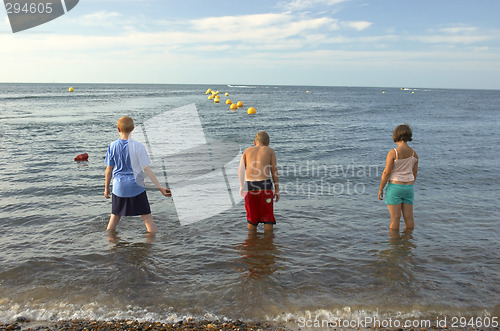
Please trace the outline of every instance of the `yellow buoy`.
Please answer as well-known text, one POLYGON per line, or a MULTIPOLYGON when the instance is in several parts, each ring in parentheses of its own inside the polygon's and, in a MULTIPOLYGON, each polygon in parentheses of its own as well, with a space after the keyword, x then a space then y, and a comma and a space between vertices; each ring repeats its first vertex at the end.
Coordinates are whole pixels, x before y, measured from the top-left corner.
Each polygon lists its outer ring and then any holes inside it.
POLYGON ((242 101, 238 101, 236 105, 237 105, 238 108, 243 106, 243 102, 242 101))
POLYGON ((67 90, 70 92, 74 92, 74 88, 72 87, 71 87, 67 90))
POLYGON ((229 94, 227 91, 225 94, 226 97, 230 95, 229 94))
POLYGON ((220 102, 220 98, 217 94, 214 98, 214 103, 219 103, 220 102))
POLYGON ((413 94, 416 92, 412 91, 412 95, 413 94))
POLYGON ((226 102, 226 104, 232 104, 232 101, 229 99, 227 99, 226 102))
POLYGON ((256 109, 254 107, 250 107, 249 109, 248 107, 247 114, 256 114, 256 109))
POLYGON ((309 91, 306 91, 306 93, 309 93, 309 91))
POLYGON ((212 91, 210 88, 208 89, 207 90, 205 94, 210 94, 212 91))
POLYGON ((212 100, 213 99, 213 95, 209 95, 208 98, 208 100, 212 100))
POLYGON ((236 104, 232 103, 230 106, 230 109, 233 111, 237 109, 238 108, 236 104))
POLYGON ((385 94, 385 91, 381 92, 384 94, 385 94))

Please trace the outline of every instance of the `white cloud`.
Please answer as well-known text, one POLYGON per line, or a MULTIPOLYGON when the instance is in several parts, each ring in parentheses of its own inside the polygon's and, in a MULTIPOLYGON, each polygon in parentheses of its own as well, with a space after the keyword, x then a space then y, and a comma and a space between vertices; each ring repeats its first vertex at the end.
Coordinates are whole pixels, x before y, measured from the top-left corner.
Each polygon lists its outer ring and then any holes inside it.
POLYGON ((315 30, 323 28, 328 29, 336 26, 336 20, 327 17, 298 19, 289 13, 281 13, 279 14, 267 14, 219 17, 213 17, 190 21, 183 33, 176 33, 164 32, 170 38, 182 43, 201 42, 207 43, 220 42, 234 42, 240 44, 265 44, 278 43, 288 38, 301 38, 315 30))
POLYGON ((457 35, 453 36, 447 35, 432 35, 430 36, 411 36, 406 39, 410 40, 418 41, 422 43, 438 44, 469 44, 487 41, 493 39, 489 36, 467 36, 457 35))
POLYGON ((365 21, 352 21, 350 22, 343 22, 341 23, 343 27, 355 29, 355 30, 360 31, 364 30, 371 26, 373 23, 365 21))
MULTIPOLYGON (((409 65, 428 68, 429 66, 442 67, 444 62, 452 68, 456 63, 462 66, 472 66, 480 64, 481 67, 487 67, 497 63, 497 58, 494 54, 480 53, 475 53, 474 57, 471 57, 471 53, 467 51, 451 51, 439 52, 417 51, 381 51, 377 50, 363 51, 329 50, 324 49, 322 50, 306 50, 294 52, 288 52, 277 57, 264 53, 250 53, 239 58, 240 63, 253 63, 275 69, 282 68, 289 68, 294 67, 297 71, 301 68, 313 67, 320 71, 322 70, 327 71, 332 68, 343 70, 350 67, 354 70, 366 69, 371 70, 375 68, 390 68, 394 69, 394 67, 407 68, 409 65)), ((223 59, 217 59, 216 61, 226 61, 223 59)))
POLYGON ((490 47, 486 46, 481 46, 483 47, 474 47, 471 49, 475 52, 486 52, 490 50, 490 47))
MULTIPOLYGON (((350 65, 354 65, 357 67, 362 67, 371 68, 377 65, 384 65, 388 67, 395 65, 422 64, 431 64, 439 66, 443 64, 443 59, 451 65, 454 63, 481 63, 481 66, 487 67, 494 63, 497 63, 497 57, 493 54, 477 53, 471 59, 471 53, 466 51, 455 52, 451 51, 446 52, 408 51, 360 51, 316 50, 314 51, 308 51, 289 53, 285 54, 277 60, 272 60, 271 64, 283 66, 292 65, 296 67, 306 66, 313 63, 317 66, 328 68, 335 64, 350 65)), ((263 55, 262 59, 266 58, 263 55)))
POLYGON ((75 23, 83 26, 98 27, 116 27, 117 23, 120 23, 120 27, 123 22, 123 18, 120 13, 116 12, 99 11, 91 14, 84 15, 72 20, 75 23))
POLYGON ((231 50, 231 46, 226 44, 222 45, 208 45, 198 46, 194 48, 195 51, 204 52, 223 51, 231 50))
POLYGON ((264 38, 268 39, 283 38, 299 34, 305 31, 328 26, 335 23, 333 19, 326 17, 306 19, 297 19, 289 13, 282 13, 278 14, 265 14, 218 17, 213 17, 190 21, 190 25, 189 31, 194 34, 208 34, 217 39, 223 39, 227 38, 244 40, 248 40, 264 38))
POLYGON ((465 33, 469 33, 477 31, 479 29, 476 27, 446 27, 448 28, 444 28, 440 29, 441 32, 446 33, 454 34, 465 33))
POLYGON ((343 2, 349 1, 351 0, 293 0, 289 2, 282 2, 277 5, 288 10, 298 10, 311 9, 312 7, 319 6, 333 6, 343 2))
POLYGON ((328 17, 309 18, 305 16, 297 16, 290 12, 276 13, 234 16, 212 17, 189 21, 183 24, 182 30, 178 28, 171 32, 168 25, 163 24, 167 31, 156 33, 155 40, 164 40, 169 43, 180 44, 192 44, 197 43, 206 44, 229 43, 237 44, 241 48, 246 48, 245 45, 269 48, 271 44, 273 49, 279 49, 279 45, 283 45, 283 49, 290 49, 292 44, 298 47, 311 43, 330 42, 331 39, 344 38, 340 36, 334 36, 328 31, 346 29, 361 31, 369 27, 373 23, 364 21, 341 22, 336 19, 328 17))
POLYGON ((234 16, 210 17, 189 21, 192 27, 197 30, 216 30, 221 31, 225 30, 229 31, 235 29, 235 28, 249 30, 263 26, 282 24, 289 22, 292 18, 290 14, 284 13, 269 13, 267 14, 260 14, 250 15, 234 16))

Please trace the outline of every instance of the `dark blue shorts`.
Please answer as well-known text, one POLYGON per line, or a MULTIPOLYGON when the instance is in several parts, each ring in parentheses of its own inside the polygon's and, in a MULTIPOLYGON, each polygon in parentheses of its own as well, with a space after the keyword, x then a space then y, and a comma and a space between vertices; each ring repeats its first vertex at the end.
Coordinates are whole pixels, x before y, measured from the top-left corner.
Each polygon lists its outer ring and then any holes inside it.
POLYGON ((140 194, 134 197, 120 197, 112 194, 112 214, 122 216, 129 216, 146 215, 151 213, 149 202, 145 191, 140 194))

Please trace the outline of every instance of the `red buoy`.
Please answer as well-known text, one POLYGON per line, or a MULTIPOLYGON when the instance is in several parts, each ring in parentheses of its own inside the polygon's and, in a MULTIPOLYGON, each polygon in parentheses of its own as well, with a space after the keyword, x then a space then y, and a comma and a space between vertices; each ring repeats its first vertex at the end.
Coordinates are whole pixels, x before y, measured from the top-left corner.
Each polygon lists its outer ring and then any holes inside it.
POLYGON ((85 153, 77 155, 74 159, 74 161, 87 161, 89 156, 87 153, 85 153))

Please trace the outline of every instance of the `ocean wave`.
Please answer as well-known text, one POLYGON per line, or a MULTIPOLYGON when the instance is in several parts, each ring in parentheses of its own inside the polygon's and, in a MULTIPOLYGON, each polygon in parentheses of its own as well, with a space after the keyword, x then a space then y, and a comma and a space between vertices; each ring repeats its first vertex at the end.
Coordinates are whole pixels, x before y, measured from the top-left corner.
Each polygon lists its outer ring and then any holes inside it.
MULTIPOLYGON (((12 95, 4 96, 0 95, 0 100, 5 101, 17 101, 39 99, 51 100, 56 99, 66 98, 69 96, 66 94, 51 94, 29 95, 14 95, 10 94, 12 95)), ((78 98, 87 97, 89 96, 75 95, 70 96, 73 98, 78 98)))
MULTIPOLYGON (((388 328, 439 328, 460 327, 461 319, 473 317, 475 321, 480 321, 485 324, 494 321, 495 307, 490 310, 482 308, 473 309, 469 308, 433 307, 423 307, 405 310, 384 310, 374 307, 356 309, 348 306, 329 309, 306 310, 297 312, 283 312, 275 316, 266 316, 263 322, 285 325, 291 329, 312 329, 316 330, 329 329, 333 327, 359 329, 388 328)), ((73 320, 84 320, 107 321, 130 320, 144 322, 177 323, 181 321, 200 321, 204 320, 226 322, 235 319, 231 317, 220 315, 209 312, 196 312, 177 311, 172 307, 145 308, 131 305, 121 308, 108 307, 96 301, 84 304, 74 304, 63 301, 46 303, 28 303, 24 304, 12 303, 10 299, 2 298, 0 302, 0 323, 12 323, 21 317, 33 322, 53 322, 73 320)), ((256 322, 255 318, 250 320, 256 322)))
POLYGON ((10 95, 8 96, 0 96, 0 100, 16 100, 31 99, 44 98, 44 96, 31 95, 27 95, 15 96, 10 95))
POLYGON ((18 317, 23 317, 31 321, 46 322, 54 322, 66 320, 88 320, 105 321, 128 320, 136 320, 140 322, 145 322, 176 323, 180 321, 197 320, 218 320, 220 321, 229 320, 228 318, 209 313, 199 314, 192 314, 179 312, 175 312, 172 307, 166 307, 164 312, 154 312, 142 307, 132 306, 128 306, 123 309, 118 309, 107 307, 96 301, 85 304, 74 304, 63 301, 59 302, 43 303, 39 304, 35 303, 23 304, 13 303, 8 299, 4 298, 0 300, 0 323, 13 323, 18 317))

